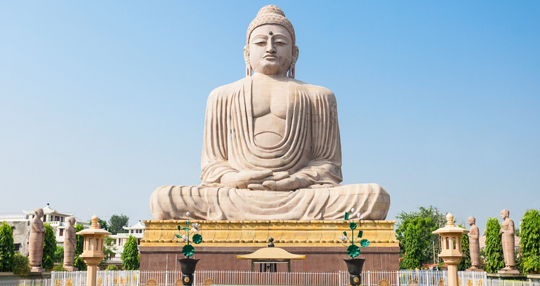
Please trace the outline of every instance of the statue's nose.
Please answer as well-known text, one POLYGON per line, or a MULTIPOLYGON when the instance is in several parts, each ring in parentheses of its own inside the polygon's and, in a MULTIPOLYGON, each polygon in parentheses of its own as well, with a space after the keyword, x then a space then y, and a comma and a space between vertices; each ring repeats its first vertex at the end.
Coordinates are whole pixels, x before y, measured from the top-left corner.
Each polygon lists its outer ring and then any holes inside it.
POLYGON ((271 41, 269 41, 266 47, 266 52, 269 53, 273 53, 275 52, 275 48, 273 42, 271 41))

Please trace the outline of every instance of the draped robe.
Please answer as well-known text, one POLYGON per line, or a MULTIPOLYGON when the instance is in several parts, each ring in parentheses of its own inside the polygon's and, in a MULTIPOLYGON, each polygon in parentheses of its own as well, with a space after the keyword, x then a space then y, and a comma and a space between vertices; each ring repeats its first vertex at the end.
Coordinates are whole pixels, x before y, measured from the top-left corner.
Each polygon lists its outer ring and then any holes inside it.
POLYGON ((338 185, 342 181, 341 166, 341 150, 336 101, 332 92, 324 88, 289 79, 288 84, 288 103, 285 132, 280 142, 273 146, 260 146, 255 143, 254 125, 252 101, 252 81, 250 77, 216 89, 210 94, 207 104, 202 160, 202 184, 198 186, 163 186, 156 189, 152 195, 150 205, 155 220, 176 219, 184 219, 187 211, 192 219, 219 220, 332 220, 341 219, 345 211, 355 210, 354 214, 361 213, 363 219, 385 219, 390 203, 390 196, 381 186, 374 184, 338 185), (275 172, 286 172, 309 182, 310 187, 286 191, 267 191, 231 188, 220 184, 221 178, 228 173, 236 173, 243 170, 271 170, 275 172))

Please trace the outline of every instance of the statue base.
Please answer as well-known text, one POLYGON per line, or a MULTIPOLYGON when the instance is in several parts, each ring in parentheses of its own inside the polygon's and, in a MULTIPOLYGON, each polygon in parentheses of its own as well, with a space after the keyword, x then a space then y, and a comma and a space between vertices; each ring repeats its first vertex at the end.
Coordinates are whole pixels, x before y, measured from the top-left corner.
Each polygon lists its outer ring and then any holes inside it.
POLYGON ((78 268, 71 266, 63 266, 63 268, 67 271, 78 271, 78 268))
POLYGON ((33 266, 35 267, 32 267, 30 272, 41 273, 41 272, 45 272, 45 269, 37 266, 33 266))
MULTIPOLYGON (((267 247, 269 238, 273 237, 275 246, 282 248, 292 253, 307 256, 304 260, 291 260, 291 271, 296 272, 331 272, 340 270, 346 271, 348 266, 341 260, 350 258, 346 252, 346 247, 339 238, 346 231, 350 232, 349 224, 344 221, 194 221, 190 223, 196 222, 200 224, 200 233, 203 237, 203 242, 195 247, 195 255, 191 258, 200 259, 197 270, 215 270, 250 271, 252 261, 237 259, 236 255, 249 254, 261 248, 267 247)), ((183 234, 177 231, 177 226, 185 227, 185 221, 143 221, 145 228, 144 236, 139 247, 141 254, 141 262, 140 269, 149 271, 166 270, 180 270, 180 266, 176 259, 184 258, 181 249, 183 244, 176 242, 175 234, 183 234)), ((362 221, 359 227, 363 232, 363 238, 370 240, 370 247, 362 248, 359 258, 365 258, 364 271, 399 271, 399 243, 395 237, 394 227, 395 221, 362 221)), ((277 271, 287 271, 285 264, 278 264, 277 271)))
POLYGON ((464 271, 473 272, 479 272, 484 271, 484 270, 475 266, 473 266, 469 268, 464 271))
POLYGON ((505 266, 505 268, 498 270, 498 272, 496 273, 503 274, 520 274, 520 272, 516 269, 514 268, 516 267, 510 268, 506 268, 505 266))

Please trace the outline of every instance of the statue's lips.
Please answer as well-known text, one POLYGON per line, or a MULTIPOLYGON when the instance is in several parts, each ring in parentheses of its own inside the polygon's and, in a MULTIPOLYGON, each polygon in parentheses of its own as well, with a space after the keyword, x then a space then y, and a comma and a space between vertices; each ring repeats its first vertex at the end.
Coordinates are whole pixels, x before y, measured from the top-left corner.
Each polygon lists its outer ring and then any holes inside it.
POLYGON ((265 59, 277 59, 277 56, 269 55, 267 56, 262 57, 265 59))

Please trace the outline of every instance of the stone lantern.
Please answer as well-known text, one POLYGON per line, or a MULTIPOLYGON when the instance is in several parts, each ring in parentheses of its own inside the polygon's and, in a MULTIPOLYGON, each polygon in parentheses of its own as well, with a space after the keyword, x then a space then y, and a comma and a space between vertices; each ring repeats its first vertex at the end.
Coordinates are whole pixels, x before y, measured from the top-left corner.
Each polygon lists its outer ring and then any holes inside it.
POLYGON ((112 234, 105 230, 101 229, 98 217, 94 215, 91 219, 92 223, 91 227, 87 229, 77 232, 77 235, 81 235, 84 237, 84 241, 83 252, 80 256, 84 261, 87 265, 87 286, 96 286, 96 282, 97 266, 102 260, 106 256, 103 252, 103 244, 104 236, 112 234))
POLYGON ((449 213, 446 216, 447 222, 446 226, 433 231, 433 234, 439 234, 441 238, 441 242, 442 250, 439 255, 448 266, 448 286, 458 286, 458 276, 457 267, 464 255, 461 248, 461 238, 462 234, 468 233, 468 230, 455 226, 453 221, 454 219, 453 214, 449 213))

